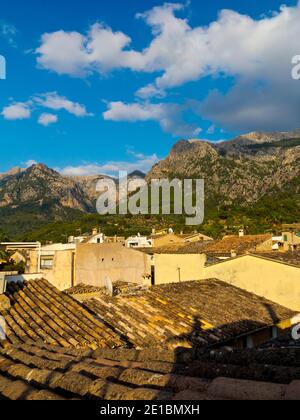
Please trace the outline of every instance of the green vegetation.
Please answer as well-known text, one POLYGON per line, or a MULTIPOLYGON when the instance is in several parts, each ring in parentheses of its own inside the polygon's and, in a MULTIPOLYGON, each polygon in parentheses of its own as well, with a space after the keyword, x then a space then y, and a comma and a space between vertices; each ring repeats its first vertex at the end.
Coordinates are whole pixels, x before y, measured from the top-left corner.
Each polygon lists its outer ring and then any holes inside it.
POLYGON ((11 252, 0 250, 0 272, 17 272, 22 275, 25 271, 25 266, 23 262, 17 263, 15 263, 15 262, 12 258, 13 253, 11 252))
POLYGON ((196 229, 209 236, 217 238, 227 234, 236 234, 239 227, 245 227, 248 234, 255 234, 268 232, 281 233, 281 224, 286 223, 292 223, 300 221, 300 194, 291 195, 287 192, 283 194, 278 192, 275 197, 265 197, 255 204, 248 207, 243 206, 225 205, 218 206, 212 202, 207 203, 204 225, 193 227, 185 227, 185 216, 101 216, 97 214, 83 215, 71 220, 53 222, 49 224, 45 223, 35 229, 31 228, 36 222, 29 224, 27 229, 23 224, 23 229, 17 234, 10 237, 14 240, 50 242, 66 242, 69 236, 75 236, 81 233, 90 233, 94 227, 98 227, 108 236, 118 235, 127 237, 138 233, 149 235, 153 228, 158 228, 172 227, 176 231, 192 232, 196 229))
POLYGON ((300 138, 294 138, 290 139, 285 139, 278 141, 269 142, 258 144, 248 145, 247 147, 252 150, 257 150, 269 148, 292 148, 298 146, 300 146, 300 138))

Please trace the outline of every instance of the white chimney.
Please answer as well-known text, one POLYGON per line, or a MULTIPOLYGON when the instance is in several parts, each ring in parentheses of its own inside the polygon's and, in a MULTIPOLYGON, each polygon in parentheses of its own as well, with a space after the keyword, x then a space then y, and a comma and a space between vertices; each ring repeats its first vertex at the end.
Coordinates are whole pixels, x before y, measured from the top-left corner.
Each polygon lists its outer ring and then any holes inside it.
POLYGON ((239 232, 239 237, 244 237, 245 236, 244 229, 240 229, 239 232))
POLYGON ((6 290, 7 282, 4 274, 0 274, 0 295, 5 294, 6 292, 6 290))

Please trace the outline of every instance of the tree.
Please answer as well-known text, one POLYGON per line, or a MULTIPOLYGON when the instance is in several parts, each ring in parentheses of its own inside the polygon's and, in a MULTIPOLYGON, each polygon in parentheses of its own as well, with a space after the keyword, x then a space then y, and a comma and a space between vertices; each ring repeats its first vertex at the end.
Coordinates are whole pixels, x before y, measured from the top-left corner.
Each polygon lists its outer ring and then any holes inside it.
POLYGON ((0 230, 0 242, 7 242, 9 240, 7 236, 1 228, 0 230))

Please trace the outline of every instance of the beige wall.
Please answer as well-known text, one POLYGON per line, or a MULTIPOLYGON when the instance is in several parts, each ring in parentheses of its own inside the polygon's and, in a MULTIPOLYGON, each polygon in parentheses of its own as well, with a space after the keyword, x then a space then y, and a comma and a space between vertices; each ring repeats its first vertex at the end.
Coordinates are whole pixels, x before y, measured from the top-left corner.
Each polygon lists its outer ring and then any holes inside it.
POLYGON ((295 267, 261 258, 248 255, 204 268, 204 279, 215 278, 221 280, 258 295, 296 311, 300 311, 300 268, 295 267))
POLYGON ((70 250, 55 251, 53 258, 53 269, 41 269, 39 275, 38 272, 38 252, 36 250, 28 252, 29 257, 27 261, 26 268, 26 274, 38 275, 40 279, 41 276, 47 280, 56 287, 60 290, 64 290, 72 287, 73 280, 74 276, 74 263, 75 255, 74 251, 70 250))
POLYGON ((66 250, 68 251, 56 251, 55 254, 53 264, 53 270, 41 270, 41 273, 45 275, 43 277, 60 290, 65 290, 71 287, 74 283, 74 265, 75 255, 74 251, 66 250))
POLYGON ((194 281, 198 280, 203 279, 204 273, 204 267, 206 259, 206 256, 202 254, 154 254, 155 276, 155 285, 170 283, 175 283, 180 281, 184 282, 187 281, 194 281))
POLYGON ((153 238, 153 247, 157 247, 157 248, 165 246, 169 246, 173 244, 177 245, 180 244, 185 244, 185 239, 182 238, 174 234, 166 234, 168 235, 164 235, 153 238))
POLYGON ((107 276, 114 282, 119 281, 123 281, 141 284, 143 283, 143 276, 151 274, 151 259, 147 254, 127 248, 120 244, 103 244, 99 245, 89 244, 78 244, 76 252, 76 267, 75 272, 76 284, 82 283, 100 287, 104 286, 107 276))
POLYGON ((38 273, 38 253, 36 250, 32 250, 27 252, 27 259, 26 263, 25 272, 27 274, 38 273))

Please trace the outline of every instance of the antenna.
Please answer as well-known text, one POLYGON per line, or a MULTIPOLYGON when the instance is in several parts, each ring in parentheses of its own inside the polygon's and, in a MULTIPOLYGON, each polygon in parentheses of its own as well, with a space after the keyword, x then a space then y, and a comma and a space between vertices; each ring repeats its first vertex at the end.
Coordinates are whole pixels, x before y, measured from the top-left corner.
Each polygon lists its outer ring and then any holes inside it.
POLYGON ((107 276, 106 275, 105 282, 105 287, 110 296, 112 296, 113 298, 114 290, 112 280, 107 276))

